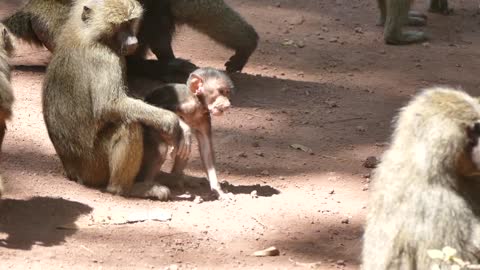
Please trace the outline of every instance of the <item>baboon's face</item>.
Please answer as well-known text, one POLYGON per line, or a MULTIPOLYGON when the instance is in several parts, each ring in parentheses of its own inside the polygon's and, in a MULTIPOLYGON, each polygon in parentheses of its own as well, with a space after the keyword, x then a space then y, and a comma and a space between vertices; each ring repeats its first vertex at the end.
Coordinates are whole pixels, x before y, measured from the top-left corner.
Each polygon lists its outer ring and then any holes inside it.
POLYGON ((137 37, 138 29, 139 24, 138 19, 133 19, 119 26, 118 31, 116 37, 118 44, 121 44, 120 51, 122 55, 131 55, 135 52, 138 47, 138 41, 137 37))
POLYGON ((217 116, 221 116, 231 105, 230 100, 229 100, 232 90, 228 84, 228 83, 219 78, 213 78, 206 81, 204 89, 204 95, 206 99, 208 106, 209 111, 212 115, 217 116))
POLYGON ((467 135, 468 141, 467 148, 467 152, 469 155, 472 163, 477 171, 480 172, 480 146, 479 142, 480 134, 480 122, 476 122, 471 126, 467 127, 467 135))

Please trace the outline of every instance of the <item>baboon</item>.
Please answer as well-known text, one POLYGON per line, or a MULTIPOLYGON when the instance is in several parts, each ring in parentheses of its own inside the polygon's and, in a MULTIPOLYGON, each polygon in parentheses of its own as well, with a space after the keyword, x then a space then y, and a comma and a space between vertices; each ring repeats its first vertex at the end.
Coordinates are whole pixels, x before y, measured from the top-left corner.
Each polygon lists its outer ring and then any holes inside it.
POLYGON ((478 263, 480 258, 480 229, 479 208, 480 204, 478 176, 480 172, 480 102, 460 90, 437 87, 425 90, 416 96, 398 113, 390 147, 383 155, 379 166, 374 172, 372 180, 373 186, 364 236, 362 269, 368 270, 401 269, 430 269, 433 262, 426 253, 430 249, 441 249, 447 245, 459 251, 459 256, 473 263, 478 263))
MULTIPOLYGON (((169 78, 176 75, 179 81, 183 83, 196 66, 185 60, 175 58, 171 45, 176 24, 186 24, 207 35, 216 41, 235 51, 234 55, 225 64, 227 71, 232 72, 241 71, 256 48, 259 38, 254 28, 249 24, 235 11, 222 0, 210 0, 206 1, 196 0, 140 0, 145 9, 144 20, 140 28, 138 36, 140 45, 135 56, 128 57, 129 72, 152 77, 169 78), (142 60, 149 48, 156 56, 159 62, 142 60), (185 77, 179 77, 177 73, 184 73, 185 77)), ((56 38, 68 17, 68 12, 73 0, 30 0, 22 9, 4 21, 7 27, 17 36, 34 44, 44 45, 51 50, 55 49, 56 38)))
MULTIPOLYGON (((192 128, 196 136, 199 146, 200 156, 210 183, 210 187, 220 198, 224 195, 217 178, 215 167, 215 160, 212 141, 212 134, 211 115, 218 116, 230 107, 230 103, 229 98, 234 88, 233 83, 226 74, 218 70, 211 68, 200 68, 191 73, 186 84, 168 84, 161 88, 156 90, 144 99, 147 103, 170 110, 178 114, 185 123, 192 128)), ((166 157, 167 149, 159 145, 161 135, 153 129, 145 129, 144 143, 145 147, 144 156, 144 160, 152 160, 152 162, 145 163, 139 175, 143 175, 142 178, 149 179, 153 178, 160 169, 166 157)), ((178 175, 182 175, 187 163, 187 159, 179 158, 177 155, 172 169, 172 173, 178 175)))
POLYGON ((77 0, 72 8, 71 14, 59 36, 62 42, 57 44, 51 62, 48 66, 43 86, 43 112, 49 136, 62 163, 68 178, 93 187, 106 187, 107 192, 126 196, 151 197, 161 200, 167 200, 170 193, 169 189, 157 183, 145 181, 135 184, 135 179, 142 163, 143 151, 143 126, 147 126, 162 134, 163 142, 174 146, 180 158, 188 158, 190 149, 190 127, 180 126, 179 119, 173 112, 147 104, 141 100, 127 96, 125 55, 133 53, 138 45, 136 36, 143 9, 136 0, 77 0))
MULTIPOLYGON (((8 31, 3 24, 0 24, 0 152, 2 147, 4 137, 6 130, 6 121, 11 117, 12 113, 12 105, 14 101, 14 97, 10 82, 10 78, 11 76, 10 71, 9 58, 13 51, 13 42, 8 31)), ((0 174, 0 198, 3 192, 3 184, 2 177, 0 174)))
MULTIPOLYGON (((426 16, 418 12, 410 11, 410 8, 414 0, 377 0, 380 11, 380 16, 379 25, 384 26, 384 39, 387 44, 398 45, 408 44, 422 42, 428 40, 429 37, 423 32, 419 31, 402 31, 403 26, 407 24, 411 26, 420 26, 426 24, 426 16)), ((451 11, 448 6, 448 0, 431 0, 429 11, 437 13, 447 14, 451 11)))

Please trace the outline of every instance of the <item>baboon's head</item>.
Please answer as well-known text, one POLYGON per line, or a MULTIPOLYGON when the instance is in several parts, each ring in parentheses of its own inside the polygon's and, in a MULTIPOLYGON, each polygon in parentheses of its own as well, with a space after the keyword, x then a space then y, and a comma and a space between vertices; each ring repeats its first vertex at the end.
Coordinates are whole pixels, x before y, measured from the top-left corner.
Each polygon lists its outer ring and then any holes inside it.
POLYGON ((234 86, 232 81, 225 73, 213 68, 200 68, 191 73, 187 81, 187 85, 194 94, 204 99, 205 102, 208 106, 209 112, 213 115, 218 116, 223 114, 231 105, 229 98, 233 92, 234 86))
POLYGON ((139 2, 135 0, 85 0, 81 7, 81 19, 86 27, 84 28, 87 32, 87 36, 94 42, 99 41, 103 42, 123 55, 129 55, 133 53, 138 46, 138 40, 136 36, 138 32, 139 24, 143 13, 143 9, 139 2))

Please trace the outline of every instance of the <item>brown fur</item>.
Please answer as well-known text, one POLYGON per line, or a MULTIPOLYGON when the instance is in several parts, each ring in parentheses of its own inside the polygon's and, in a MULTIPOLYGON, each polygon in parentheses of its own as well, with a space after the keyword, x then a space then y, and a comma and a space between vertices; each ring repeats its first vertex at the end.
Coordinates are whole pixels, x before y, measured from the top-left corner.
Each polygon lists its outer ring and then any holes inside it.
POLYGON ((127 96, 125 56, 121 53, 131 52, 130 47, 134 45, 137 21, 141 18, 142 9, 136 0, 78 0, 73 8, 70 16, 59 37, 63 42, 56 44, 55 52, 47 71, 43 87, 43 110, 49 136, 61 160, 68 177, 89 186, 105 187, 108 192, 129 196, 152 197, 165 201, 169 195, 169 189, 152 182, 134 183, 142 162, 143 150, 143 125, 151 127, 161 134, 166 141, 182 151, 189 142, 184 136, 185 131, 180 127, 178 118, 174 113, 147 104, 140 100, 127 96))
MULTIPOLYGON (((452 247, 458 251, 460 257, 475 264, 480 263, 480 206, 478 174, 480 173, 480 105, 477 100, 459 90, 444 88, 435 88, 426 90, 412 99, 410 103, 402 109, 397 119, 391 145, 382 158, 379 167, 375 170, 372 181, 373 186, 364 237, 362 269, 369 270, 431 269, 433 261, 427 254, 428 249, 441 249, 446 246, 452 247)), ((451 269, 449 265, 441 265, 439 269, 451 269)))
MULTIPOLYGON (((146 98, 146 102, 156 106, 168 109, 179 115, 185 123, 191 127, 195 134, 199 145, 200 155, 206 173, 210 182, 210 188, 220 196, 224 195, 223 194, 217 178, 211 132, 212 128, 210 115, 220 115, 230 107, 229 97, 233 89, 233 84, 229 77, 224 73, 218 70, 211 68, 201 68, 194 71, 190 76, 186 84, 169 84, 155 91, 146 98)), ((161 167, 166 157, 166 150, 163 145, 159 145, 161 136, 156 130, 146 129, 145 136, 145 146, 144 159, 158 161, 149 163, 150 167, 143 166, 140 175, 148 179, 154 177, 161 167)), ((187 163, 187 159, 176 157, 172 171, 175 175, 182 175, 187 163)))

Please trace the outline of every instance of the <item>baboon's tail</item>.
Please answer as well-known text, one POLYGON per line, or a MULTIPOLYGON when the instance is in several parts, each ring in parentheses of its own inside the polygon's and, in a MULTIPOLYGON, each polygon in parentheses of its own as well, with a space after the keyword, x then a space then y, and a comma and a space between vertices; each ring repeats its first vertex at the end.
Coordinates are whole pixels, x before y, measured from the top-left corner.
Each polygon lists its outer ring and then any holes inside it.
POLYGON ((29 43, 34 44, 38 46, 42 46, 42 42, 38 38, 35 33, 32 27, 31 20, 31 14, 23 11, 19 11, 11 16, 3 20, 2 24, 3 23, 13 35, 29 43))

